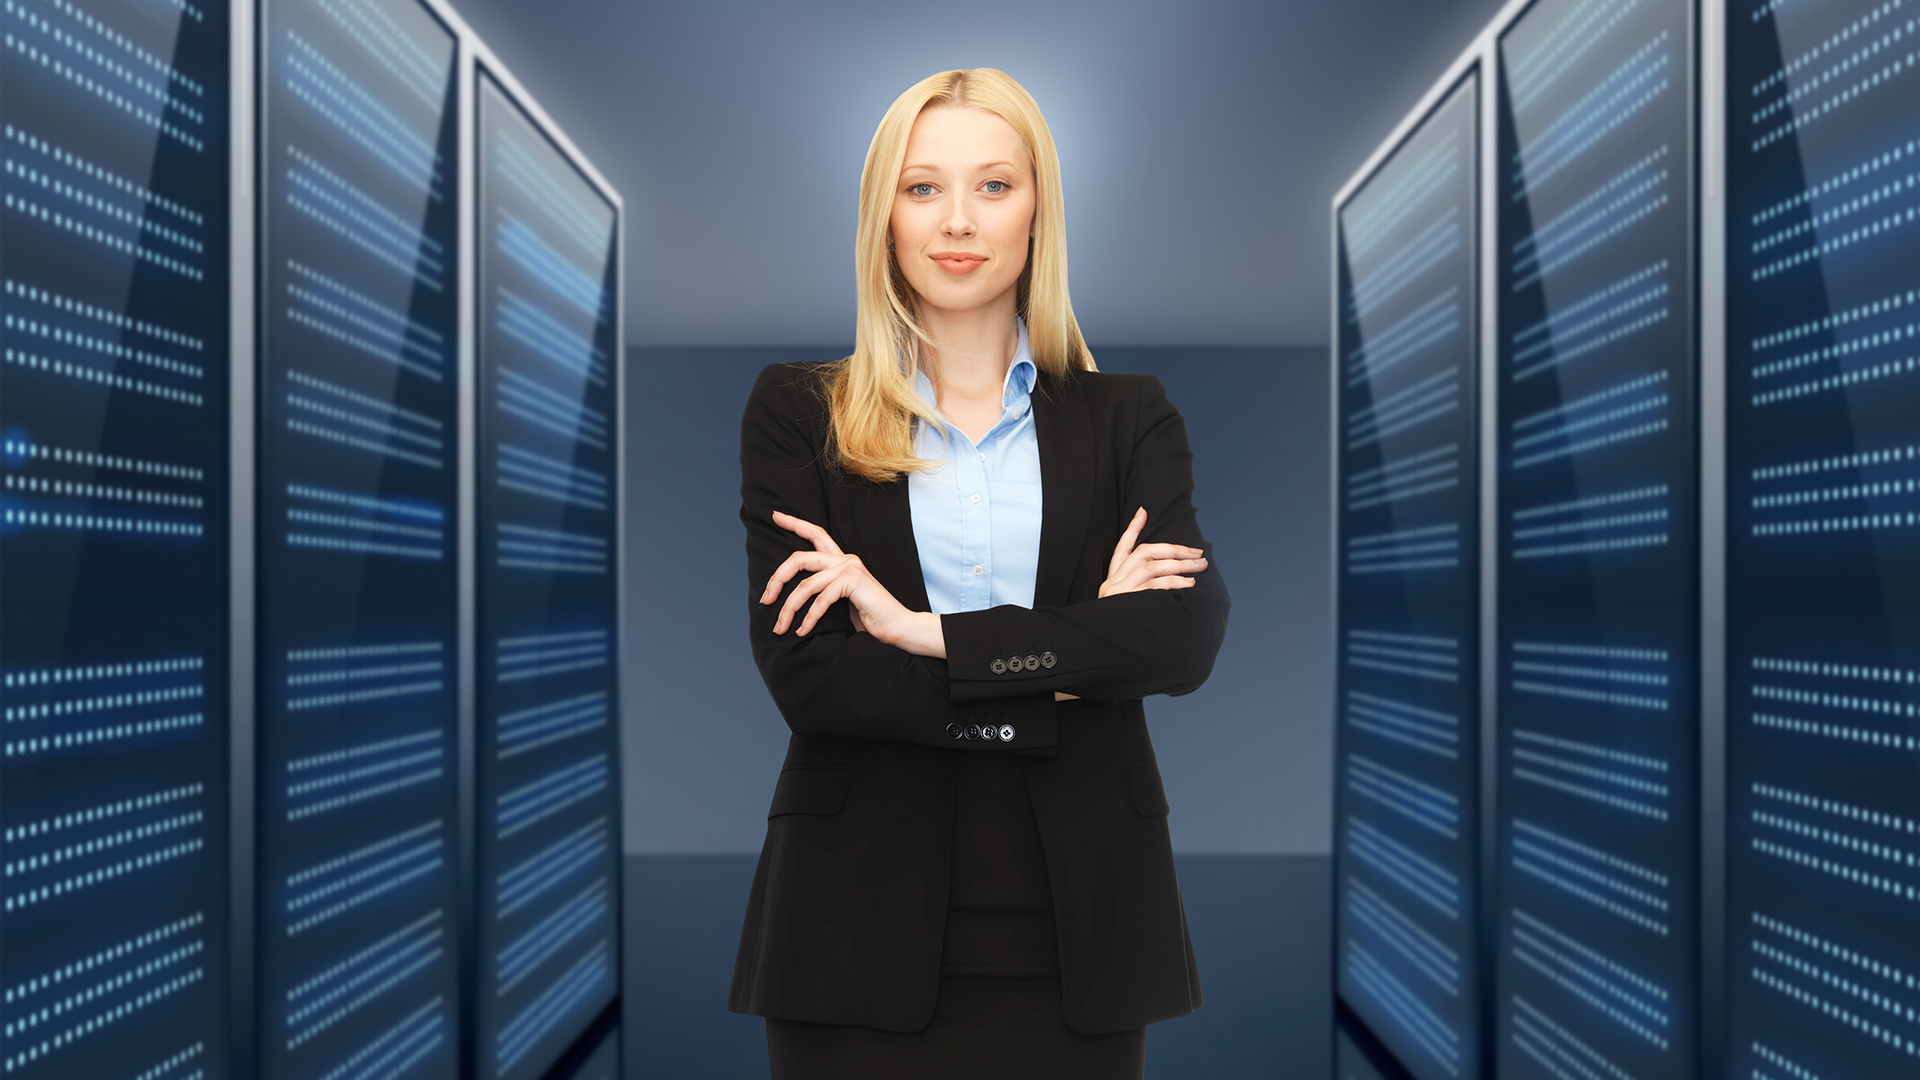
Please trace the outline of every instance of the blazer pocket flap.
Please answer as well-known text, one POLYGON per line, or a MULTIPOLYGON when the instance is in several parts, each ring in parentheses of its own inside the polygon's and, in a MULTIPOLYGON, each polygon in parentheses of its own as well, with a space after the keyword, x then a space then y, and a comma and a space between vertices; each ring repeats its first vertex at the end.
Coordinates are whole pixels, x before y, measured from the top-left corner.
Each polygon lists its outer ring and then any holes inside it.
POLYGON ((780 775, 768 814, 769 818, 785 814, 835 815, 842 809, 851 773, 845 769, 801 768, 784 770, 780 775))
POLYGON ((1135 808, 1140 814, 1150 816, 1167 815, 1170 811, 1161 777, 1156 767, 1149 766, 1128 769, 1125 774, 1128 790, 1135 808))

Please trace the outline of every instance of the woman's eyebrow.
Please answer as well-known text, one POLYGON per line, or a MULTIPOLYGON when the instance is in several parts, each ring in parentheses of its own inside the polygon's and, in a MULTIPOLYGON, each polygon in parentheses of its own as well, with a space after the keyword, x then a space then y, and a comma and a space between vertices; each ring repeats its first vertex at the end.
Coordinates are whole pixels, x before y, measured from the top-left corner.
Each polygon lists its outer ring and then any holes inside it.
MULTIPOLYGON (((1013 163, 1005 161, 995 161, 974 166, 972 171, 981 172, 1001 169, 1016 171, 1018 167, 1013 163)), ((902 167, 902 173, 918 170, 936 172, 944 171, 943 167, 929 164, 909 164, 902 167)))

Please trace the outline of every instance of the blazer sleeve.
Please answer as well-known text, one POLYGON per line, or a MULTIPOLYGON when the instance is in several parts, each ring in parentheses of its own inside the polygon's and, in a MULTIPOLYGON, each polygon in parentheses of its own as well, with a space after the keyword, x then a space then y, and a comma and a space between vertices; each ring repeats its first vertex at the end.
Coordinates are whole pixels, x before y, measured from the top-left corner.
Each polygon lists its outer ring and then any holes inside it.
POLYGON ((807 572, 789 581, 773 604, 758 601, 774 571, 795 551, 807 549, 807 543, 771 520, 775 509, 826 527, 828 523, 828 470, 824 463, 825 405, 803 383, 816 377, 812 369, 778 363, 763 370, 749 397, 741 425, 742 521, 746 531, 749 626, 754 660, 781 714, 795 734, 904 741, 945 748, 1052 752, 1058 728, 1052 691, 1033 688, 992 701, 956 702, 950 692, 947 661, 914 655, 851 627, 850 604, 836 601, 804 637, 795 632, 803 615, 783 635, 772 632, 780 609, 807 572), (956 738, 953 733, 971 724, 1013 725, 1016 735, 1011 741, 956 738))
POLYGON ((1192 501, 1192 457, 1183 421, 1157 377, 1147 376, 1138 399, 1137 436, 1125 468, 1123 516, 1144 505, 1148 516, 1138 543, 1175 543, 1201 548, 1209 562, 1189 588, 1142 590, 1058 606, 1029 608, 1009 605, 942 616, 951 696, 956 703, 1030 694, 1034 690, 1066 692, 1093 699, 1125 699, 1157 694, 1182 695, 1197 689, 1210 674, 1227 628, 1230 600, 1215 552, 1201 535, 1192 501), (1050 653, 1052 661, 1034 669, 1023 658, 1050 653), (1024 660, 1018 672, 1004 661, 1016 655, 1024 660))

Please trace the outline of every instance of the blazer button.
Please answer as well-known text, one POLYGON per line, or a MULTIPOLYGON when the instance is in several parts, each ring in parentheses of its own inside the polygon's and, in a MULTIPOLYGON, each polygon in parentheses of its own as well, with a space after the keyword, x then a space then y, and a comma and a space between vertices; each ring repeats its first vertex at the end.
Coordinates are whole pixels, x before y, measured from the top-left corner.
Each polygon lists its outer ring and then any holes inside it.
POLYGON ((1015 736, 1015 729, 1010 725, 1002 725, 998 731, 999 738, 1003 741, 1012 741, 1015 736))
POLYGON ((956 722, 948 724, 946 730, 951 739, 961 739, 965 733, 961 725, 956 722))
POLYGON ((1024 666, 1022 658, 1017 655, 1008 659, 1007 664, 1009 670, 1013 672, 1019 672, 1023 670, 1024 666))
POLYGON ((968 724, 965 730, 965 738, 969 740, 976 740, 980 738, 980 726, 977 724, 968 724))
POLYGON ((997 675, 1006 673, 1007 669, 1007 664, 1003 659, 995 658, 990 665, 990 670, 997 675))
POLYGON ((1041 654, 1040 658, 1040 663, 1042 667, 1049 669, 1053 668, 1057 662, 1057 657, 1050 650, 1041 654))
POLYGON ((1036 656, 1030 655, 1025 658, 1025 665, 1027 670, 1040 670, 1040 658, 1036 656))
POLYGON ((980 736, 983 741, 991 742, 995 740, 997 736, 996 729, 989 723, 980 726, 980 736))

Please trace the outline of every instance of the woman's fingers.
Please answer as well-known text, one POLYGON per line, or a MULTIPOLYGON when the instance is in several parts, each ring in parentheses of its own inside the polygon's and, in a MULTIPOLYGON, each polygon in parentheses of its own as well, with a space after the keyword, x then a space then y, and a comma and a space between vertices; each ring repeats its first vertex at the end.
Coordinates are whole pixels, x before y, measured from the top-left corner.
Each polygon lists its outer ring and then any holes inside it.
POLYGON ((825 553, 814 551, 796 551, 788 557, 769 579, 768 584, 760 599, 761 604, 771 603, 778 595, 785 583, 802 570, 818 570, 826 566, 825 553))
POLYGON ((792 620, 801 607, 810 597, 825 590, 835 576, 829 569, 816 572, 796 586, 778 614, 774 628, 776 634, 783 633, 791 624, 792 620))
POLYGON ((815 545, 816 550, 836 555, 844 554, 824 527, 783 512, 775 511, 772 516, 776 524, 795 533, 815 545))
POLYGON ((1136 511, 1116 545, 1115 551, 1109 566, 1110 576, 1119 572, 1122 564, 1131 552, 1145 522, 1146 514, 1143 506, 1136 511))

